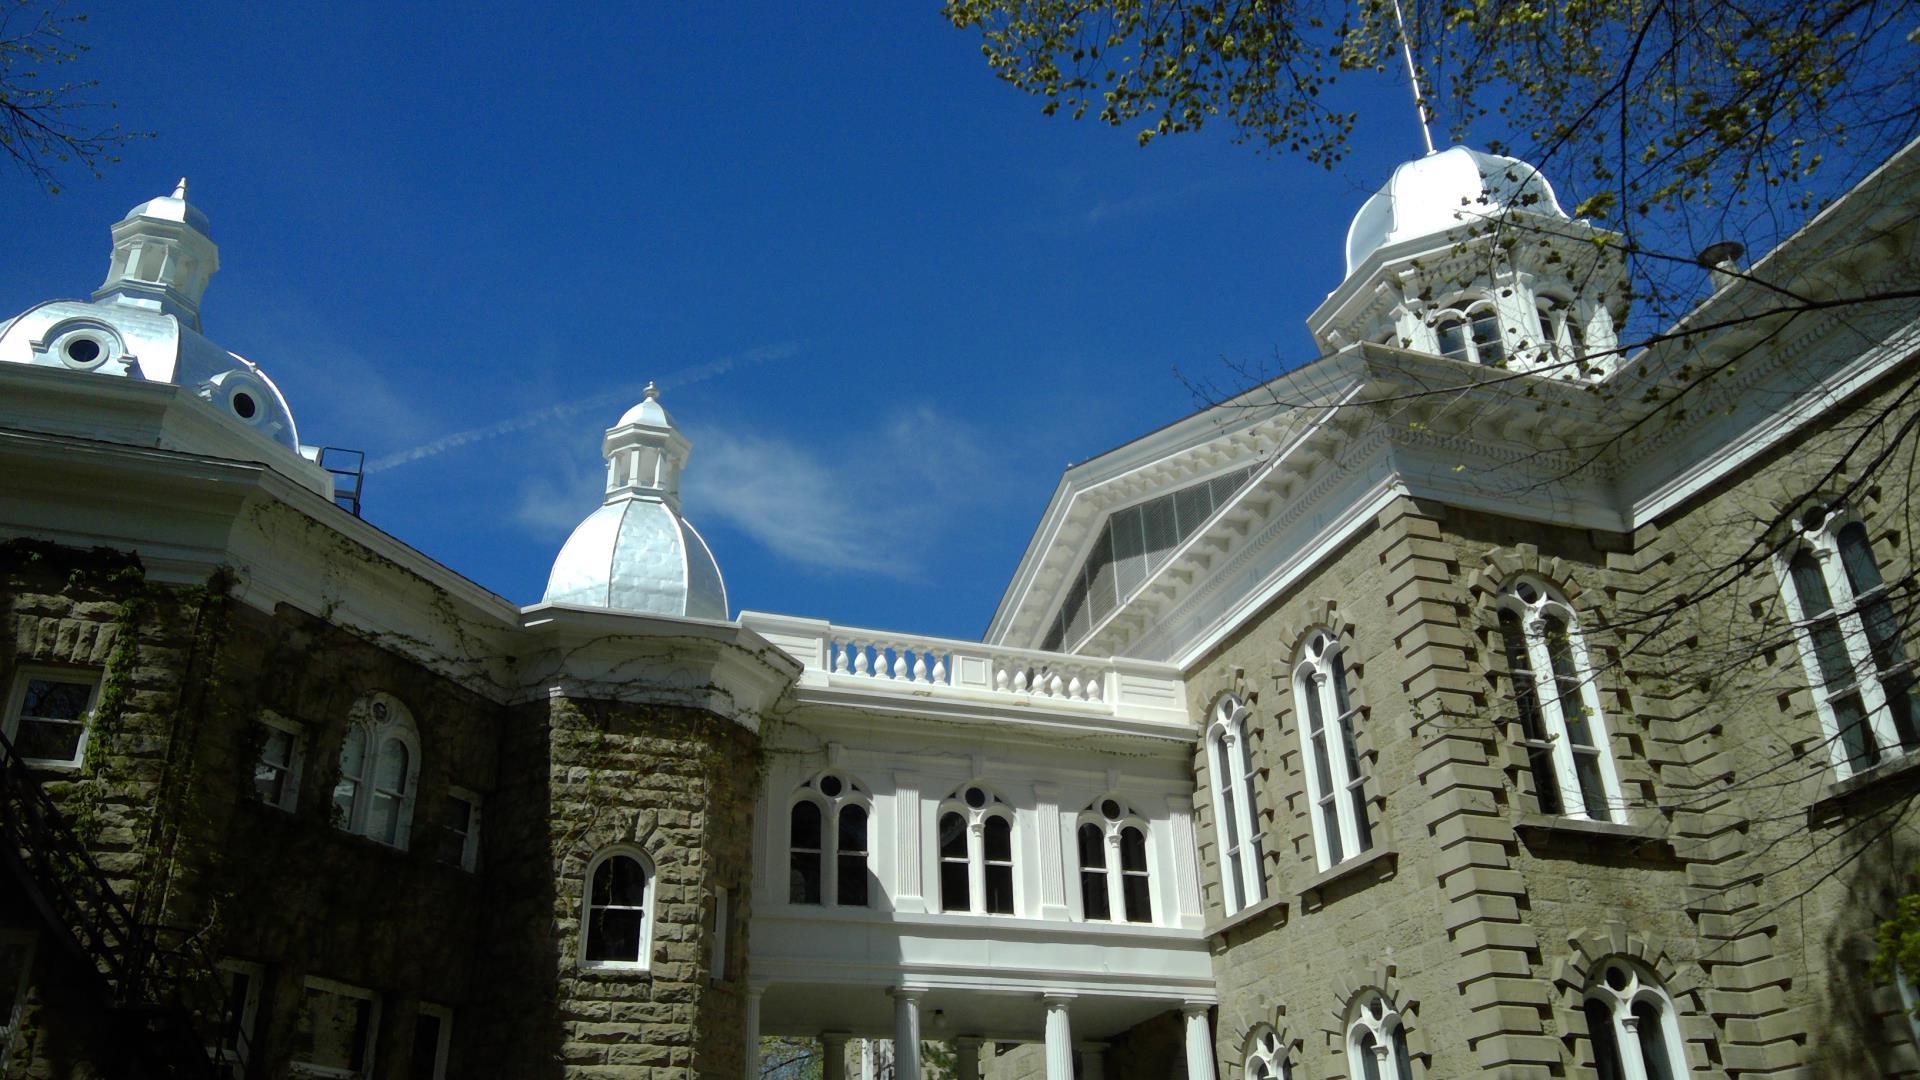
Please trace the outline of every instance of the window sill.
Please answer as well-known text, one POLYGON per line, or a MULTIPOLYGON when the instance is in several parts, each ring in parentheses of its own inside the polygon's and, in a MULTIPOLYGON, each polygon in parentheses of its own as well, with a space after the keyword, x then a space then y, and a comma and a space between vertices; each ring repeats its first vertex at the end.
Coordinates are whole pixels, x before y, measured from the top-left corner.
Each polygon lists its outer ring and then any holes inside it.
POLYGON ((1397 870, 1397 852, 1391 848, 1380 847, 1356 856, 1321 872, 1302 886, 1299 895, 1303 908, 1324 906, 1324 891, 1335 884, 1346 883, 1361 887, 1390 878, 1397 870))
POLYGON ((1271 919, 1277 922, 1284 922, 1289 912, 1289 905, 1284 895, 1272 894, 1204 928, 1202 932, 1206 938, 1213 939, 1262 919, 1271 919))
POLYGON ((1816 822, 1828 820, 1842 813, 1848 804, 1863 799, 1862 793, 1870 789, 1882 789, 1889 795, 1904 793, 1914 788, 1920 779, 1920 752, 1909 752, 1898 757, 1885 760, 1869 769, 1855 773, 1844 779, 1828 781, 1822 788, 1808 810, 1809 820, 1816 822))
POLYGON ((1645 824, 1608 822, 1523 811, 1516 815, 1513 827, 1524 839, 1550 840, 1561 837, 1578 837, 1604 841, 1619 841, 1649 843, 1664 843, 1667 835, 1665 819, 1645 824))

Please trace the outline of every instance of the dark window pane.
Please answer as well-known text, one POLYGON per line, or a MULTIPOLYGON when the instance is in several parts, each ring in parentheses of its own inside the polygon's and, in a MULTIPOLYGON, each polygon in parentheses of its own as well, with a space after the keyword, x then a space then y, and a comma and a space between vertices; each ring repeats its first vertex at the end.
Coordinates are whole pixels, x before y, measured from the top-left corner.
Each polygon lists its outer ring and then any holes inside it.
POLYGON ((1143 832, 1137 828, 1130 827, 1122 830, 1120 848, 1121 866, 1124 871, 1143 872, 1147 870, 1146 845, 1143 832))
POLYGON ((1367 1080, 1381 1080, 1376 1051, 1376 1042, 1371 1032, 1362 1032, 1359 1041, 1359 1048, 1362 1065, 1363 1077, 1367 1080))
POLYGON ((29 678, 22 708, 22 715, 45 719, 78 720, 85 716, 91 689, 91 685, 38 678, 29 678))
POLYGON ((1412 1080, 1410 1061, 1411 1057, 1407 1043, 1404 1027, 1396 1027, 1390 1036, 1394 1053, 1398 1080, 1412 1080))
POLYGON ((942 862, 941 867, 941 889, 942 911, 971 911, 970 888, 968 864, 961 862, 942 862))
POLYGON ((1474 316, 1471 328, 1478 355, 1478 362, 1485 365, 1498 365, 1504 362, 1505 354, 1497 317, 1493 311, 1484 311, 1474 316))
POLYGON ((1096 871, 1091 872, 1083 871, 1080 876, 1080 881, 1085 918, 1092 921, 1107 921, 1111 920, 1110 900, 1105 872, 1096 871))
POLYGON ((1601 1000, 1589 998, 1582 1005, 1585 1014, 1593 1052, 1596 1072, 1599 1080, 1626 1080, 1624 1066, 1615 1036, 1610 1010, 1601 1000))
POLYGON ((838 858, 837 902, 843 906, 869 906, 869 876, 864 855, 850 855, 843 852, 838 858))
POLYGON ((596 871, 596 894, 601 893, 604 881, 606 899, 602 902, 618 906, 639 907, 645 904, 647 877, 644 867, 636 859, 616 855, 605 860, 596 871))
POLYGON ((1220 826, 1226 849, 1235 850, 1239 847, 1238 826, 1233 796, 1233 781, 1225 738, 1215 739, 1215 767, 1219 789, 1221 793, 1220 826))
POLYGON ((1550 746, 1546 745, 1546 729, 1537 694, 1537 687, 1519 615, 1507 608, 1499 612, 1500 627, 1514 695, 1517 717, 1523 738, 1528 742, 1527 750, 1530 770, 1541 811, 1548 814, 1563 814, 1563 804, 1550 746))
POLYGON ((842 808, 839 815, 838 848, 841 854, 858 853, 864 855, 867 850, 867 812, 864 807, 857 805, 849 805, 842 808))
POLYGON ((1584 809, 1590 818, 1597 821, 1612 821, 1611 809, 1604 794, 1604 785, 1597 751, 1576 749, 1574 753, 1574 764, 1581 788, 1584 809))
POLYGON ((1079 865, 1084 869, 1104 869, 1106 864, 1104 838, 1099 827, 1089 823, 1080 826, 1077 833, 1079 853, 1079 865))
POLYGON ((596 961, 614 961, 633 962, 639 960, 640 942, 644 913, 638 910, 615 908, 595 909, 591 914, 588 938, 588 959, 596 961))
POLYGON ((811 801, 803 800, 794 804, 790 816, 790 841, 793 848, 798 849, 819 850, 822 846, 822 826, 820 808, 811 801))
POLYGON ((1345 857, 1341 837, 1341 832, 1334 800, 1335 796, 1330 796, 1322 803, 1323 828, 1330 864, 1336 864, 1343 861, 1345 857))
POLYGON ((1637 1021, 1636 1032, 1647 1074, 1648 1080, 1674 1080, 1675 1075, 1674 1066, 1667 1052, 1667 1044, 1659 1010, 1650 1002, 1642 999, 1633 1005, 1631 1011, 1637 1021))
POLYGON ((437 1016, 421 1013, 416 1016, 412 1049, 409 1064, 409 1080, 433 1080, 438 1062, 441 1019, 437 1016))
POLYGON ((790 902, 805 904, 817 904, 822 902, 821 854, 817 851, 805 852, 796 850, 790 854, 790 902))
POLYGON ((1121 881, 1127 921, 1137 923, 1151 922, 1151 905, 1149 891, 1149 878, 1143 874, 1124 874, 1121 881))
POLYGON ((996 815, 987 818, 984 831, 984 857, 988 862, 1012 860, 1011 825, 1007 819, 996 815))
POLYGON ((1851 768, 1857 772, 1879 763, 1879 751, 1867 723, 1861 700, 1857 694, 1830 700, 1830 704, 1838 726, 1840 739, 1851 768))
POLYGON ((79 747, 85 728, 79 724, 60 722, 45 722, 22 718, 17 732, 15 749, 19 756, 26 759, 64 762, 71 761, 78 756, 79 747))
POLYGON ((1004 914, 1012 914, 1014 910, 1013 875, 1011 865, 989 865, 985 868, 986 910, 991 913, 1004 914))
POLYGON ((1814 619, 1832 610, 1831 598, 1817 560, 1811 552, 1803 549, 1794 556, 1790 564, 1790 576, 1802 610, 1803 618, 1814 619))
POLYGON ((1141 507, 1135 506, 1115 513, 1110 520, 1112 534, 1116 589, 1119 596, 1126 597, 1143 581, 1146 573, 1145 544, 1141 507))
POLYGON ((1142 505, 1141 513, 1148 573, 1152 572, 1162 565, 1179 540, 1175 517, 1173 495, 1157 498, 1142 505))
POLYGON ((941 818, 939 828, 940 855, 944 858, 954 858, 965 860, 968 856, 965 820, 957 813, 948 813, 941 818))
POLYGON ((1213 507, 1209 485, 1202 483, 1178 491, 1174 497, 1177 536, 1181 541, 1195 533, 1210 515, 1213 507))
POLYGON ((1845 573, 1856 598, 1878 588, 1884 583, 1863 524, 1856 522, 1842 528, 1836 538, 1845 573))

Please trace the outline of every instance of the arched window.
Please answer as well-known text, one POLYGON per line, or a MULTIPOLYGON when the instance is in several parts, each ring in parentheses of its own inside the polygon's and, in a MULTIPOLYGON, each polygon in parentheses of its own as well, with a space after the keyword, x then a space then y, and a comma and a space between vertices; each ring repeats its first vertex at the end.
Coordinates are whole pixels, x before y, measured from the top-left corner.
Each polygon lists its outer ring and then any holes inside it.
POLYGON ((1223 883, 1223 904, 1230 915, 1267 895, 1256 778, 1248 738, 1251 712, 1237 695, 1227 694, 1216 704, 1208 734, 1212 793, 1223 883))
POLYGON ((1347 1047, 1350 1075, 1358 1080, 1412 1080, 1411 1058, 1401 1015, 1378 991, 1368 991, 1356 1002, 1347 1028, 1347 1047))
POLYGON ((869 906, 871 901, 869 854, 870 797, 857 781, 831 770, 806 780, 797 791, 789 812, 789 902, 799 904, 834 904, 842 906, 869 906))
POLYGON ((1915 669, 1905 654, 1899 617, 1895 612, 1864 523, 1843 506, 1819 508, 1802 518, 1796 539, 1776 557, 1776 567, 1807 677, 1813 692, 1837 777, 1843 778, 1879 764, 1888 751, 1920 749, 1920 695, 1916 694, 1915 669))
POLYGON ((1584 333, 1574 306, 1568 301, 1550 294, 1542 294, 1535 299, 1539 334, 1539 349, 1543 360, 1551 362, 1576 363, 1584 359, 1586 348, 1584 333))
POLYGON ((1244 1069, 1246 1080, 1292 1080, 1293 1074, 1290 1058, 1278 1035, 1271 1027, 1262 1024, 1254 1031, 1244 1069))
POLYGON ((1471 362, 1473 358, 1466 320, 1457 312, 1448 312, 1440 317, 1435 326, 1441 354, 1449 358, 1471 362))
POLYGON ((1320 630, 1309 635, 1293 678, 1302 736, 1309 795, 1313 803, 1312 819, 1318 865, 1324 871, 1372 847, 1366 812, 1366 795, 1354 735, 1355 711, 1347 687, 1343 651, 1328 631, 1320 630))
POLYGON ((352 707, 339 758, 339 777, 332 797, 338 827, 404 850, 408 846, 419 771, 419 736, 408 709, 390 694, 376 693, 360 700, 352 707))
POLYGON ((1433 320, 1440 352, 1449 358, 1489 366, 1505 366, 1506 351, 1497 310, 1491 302, 1483 300, 1472 304, 1464 310, 1452 309, 1443 311, 1433 320))
POLYGON ((1012 808, 988 787, 978 782, 959 788, 942 803, 938 820, 938 836, 941 882, 942 911, 982 914, 1014 914, 1017 908, 1012 808))
POLYGON ((1582 1006, 1591 1040, 1596 1072, 1609 1080, 1673 1080, 1683 1074, 1686 1058, 1672 1001, 1654 979, 1637 966, 1617 957, 1603 963, 1587 989, 1582 1006))
POLYGON ((1518 717, 1542 812, 1598 821, 1618 821, 1623 804, 1605 721, 1589 657, 1572 607, 1542 581, 1524 577, 1511 584, 1500 599, 1498 614, 1518 717))
POLYGON ((1080 861, 1080 880, 1083 917, 1090 921, 1112 921, 1117 911, 1126 922, 1149 923, 1154 922, 1145 819, 1114 797, 1098 800, 1080 814, 1076 832, 1080 861))
POLYGON ((655 877, 650 859, 636 848, 619 847, 600 853, 588 866, 582 918, 581 962, 582 966, 639 969, 649 966, 655 877))

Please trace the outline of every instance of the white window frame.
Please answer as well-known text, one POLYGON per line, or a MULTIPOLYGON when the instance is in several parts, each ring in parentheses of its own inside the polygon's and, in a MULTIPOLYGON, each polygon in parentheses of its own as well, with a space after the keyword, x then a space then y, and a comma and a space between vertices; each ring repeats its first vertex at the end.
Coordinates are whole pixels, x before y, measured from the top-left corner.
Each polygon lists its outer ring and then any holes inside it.
POLYGON ((357 724, 367 735, 366 751, 360 776, 350 777, 342 770, 340 783, 336 785, 330 805, 337 807, 341 788, 350 780, 354 784, 351 804, 338 824, 342 829, 403 851, 409 849, 422 756, 419 735, 410 710, 396 698, 387 693, 374 693, 357 701, 350 712, 349 731, 357 724), (381 755, 390 740, 397 741, 407 750, 407 767, 398 796, 399 807, 396 832, 392 843, 371 834, 370 810, 374 801, 374 786, 380 771, 381 755))
MULTIPOLYGON (((458 868, 469 873, 477 871, 480 852, 483 805, 482 796, 473 790, 455 785, 449 785, 446 793, 449 798, 466 803, 469 808, 468 828, 463 838, 458 868)), ((449 834, 456 834, 456 830, 443 826, 449 834)))
POLYGON ((1354 720, 1361 710, 1352 704, 1350 686, 1346 703, 1339 701, 1338 687, 1346 685, 1344 663, 1346 649, 1328 629, 1314 629, 1303 642, 1292 679, 1309 803, 1309 814, 1318 868, 1323 871, 1358 857, 1373 847, 1370 827, 1365 819, 1365 776, 1360 767, 1354 720), (1317 705, 1321 719, 1330 791, 1323 791, 1319 776, 1321 762, 1312 737, 1312 709, 1317 705), (1341 857, 1335 861, 1326 832, 1325 809, 1331 804, 1341 857))
POLYGON ((658 896, 658 878, 656 866, 648 854, 637 846, 623 844, 609 847, 597 853, 589 862, 583 876, 578 947, 578 966, 586 970, 643 971, 650 969, 658 896), (589 959, 592 926, 594 878, 602 865, 614 857, 632 858, 638 861, 646 877, 645 897, 641 906, 642 920, 638 943, 638 956, 633 960, 589 959))
POLYGON ((1666 1051, 1674 1077, 1684 1077, 1690 1071, 1673 1001, 1659 982, 1637 965, 1617 956, 1608 958, 1597 966, 1582 997, 1582 1001, 1597 1001, 1605 1007, 1612 1020, 1614 1041, 1619 1053, 1625 1080, 1653 1080, 1646 1066, 1638 1031, 1641 1019, 1632 1014, 1635 1004, 1649 1003, 1659 1014, 1661 1043, 1666 1051), (1618 989, 1610 985, 1606 977, 1609 971, 1624 972, 1626 986, 1618 989))
POLYGON ((264 712, 256 719, 261 727, 290 735, 289 761, 283 767, 267 760, 265 756, 268 742, 263 739, 255 763, 255 794, 257 801, 280 810, 294 812, 298 805, 301 779, 304 771, 305 727, 271 712, 264 712), (279 801, 269 801, 260 794, 258 787, 258 771, 262 766, 282 772, 281 795, 279 801))
POLYGON ((32 974, 38 955, 39 934, 27 929, 6 928, 0 930, 0 945, 24 945, 25 953, 17 983, 14 987, 13 1007, 10 1013, 0 1019, 0 1068, 9 1064, 14 1041, 19 1029, 19 1022, 24 1012, 27 995, 32 982, 32 974))
MULTIPOLYGON (((32 768, 64 770, 77 770, 83 767, 102 688, 102 672, 99 668, 71 665, 23 664, 16 669, 5 718, 5 734, 10 743, 17 745, 26 697, 30 681, 36 678, 48 681, 88 685, 90 689, 86 709, 79 723, 81 730, 71 759, 31 758, 20 756, 19 761, 32 768)), ((42 721, 63 723, 67 721, 42 721)))
POLYGON ((1269 1025, 1261 1024, 1254 1029, 1250 1039, 1250 1047, 1243 1069, 1246 1080, 1292 1080, 1292 1064, 1286 1047, 1282 1046, 1277 1032, 1269 1025))
POLYGON ((1431 319, 1436 349, 1440 356, 1482 366, 1498 366, 1508 364, 1512 358, 1512 351, 1506 343, 1504 322, 1497 303, 1491 298, 1475 296, 1459 297, 1436 313, 1431 319), (1500 355, 1493 359, 1482 359, 1482 343, 1476 340, 1473 325, 1484 317, 1492 317, 1495 337, 1491 344, 1498 346, 1500 355), (1442 330, 1447 324, 1458 322, 1464 347, 1457 353, 1446 352, 1442 330))
POLYGON ((1237 694, 1225 694, 1216 703, 1207 736, 1208 766, 1211 783, 1224 908, 1229 916, 1267 897, 1263 838, 1259 828, 1258 801, 1253 788, 1254 772, 1249 735, 1251 711, 1237 694))
POLYGON ((1583 322, 1580 316, 1579 305, 1555 292, 1540 292, 1535 295, 1535 310, 1541 338, 1537 346, 1543 361, 1567 363, 1583 370, 1587 349, 1583 322))
POLYGON ((1115 925, 1150 926, 1159 924, 1161 918, 1160 905, 1153 889, 1155 880, 1152 832, 1146 819, 1117 795, 1109 794, 1096 799, 1077 816, 1074 825, 1075 880, 1079 898, 1082 921, 1109 922, 1115 925), (1087 917, 1082 875, 1090 869, 1079 865, 1079 833, 1084 826, 1092 826, 1100 831, 1104 866, 1100 869, 1107 898, 1109 916, 1105 920, 1087 917), (1130 874, 1124 868, 1122 857, 1123 836, 1127 829, 1136 829, 1141 835, 1147 863, 1145 871, 1133 872, 1131 876, 1144 877, 1147 883, 1148 917, 1145 921, 1130 920, 1126 914, 1124 878, 1130 874), (1105 811, 1105 803, 1114 803, 1119 815, 1110 818, 1105 811))
POLYGON ((792 830, 792 809, 800 802, 812 802, 821 814, 820 881, 820 899, 818 903, 792 901, 790 887, 786 894, 789 905, 803 908, 848 906, 874 908, 879 906, 875 840, 876 835, 874 805, 869 791, 844 769, 824 770, 803 782, 788 802, 786 821, 788 854, 794 853, 792 830), (839 817, 847 806, 859 806, 866 814, 866 850, 864 854, 868 886, 867 904, 843 904, 839 897, 839 817), (830 777, 840 783, 840 793, 828 796, 820 785, 830 777))
POLYGON ((416 1011, 417 1016, 431 1016, 439 1021, 439 1033, 435 1051, 434 1069, 431 1080, 446 1080, 451 1046, 451 1037, 454 1020, 453 1010, 448 1007, 426 1002, 419 1002, 416 1011))
POLYGON ((949 813, 961 815, 968 846, 969 909, 964 912, 945 908, 943 880, 936 878, 935 887, 940 890, 939 908, 945 914, 968 914, 1018 918, 1024 910, 1019 868, 1024 863, 1018 817, 1013 808, 994 787, 982 781, 974 780, 961 785, 946 799, 942 801, 932 819, 934 836, 931 847, 937 867, 943 860, 939 842, 939 825, 949 813), (984 834, 988 818, 1001 818, 1008 826, 1013 911, 1008 912, 989 912, 986 907, 986 866, 984 834), (983 805, 978 808, 970 806, 965 799, 967 792, 976 787, 986 795, 983 805))
MULTIPOLYGON (((1578 688, 1579 699, 1575 704, 1584 711, 1601 784, 1600 796, 1611 822, 1625 822, 1627 815, 1610 737, 1594 671, 1575 609, 1546 581, 1526 574, 1511 582, 1502 593, 1498 605, 1518 616, 1530 668, 1533 696, 1540 713, 1560 795, 1561 816, 1581 820, 1596 820, 1586 807, 1586 792, 1579 775, 1575 749, 1567 721, 1567 703, 1562 700, 1553 666, 1547 626, 1548 617, 1559 619, 1566 628, 1573 680, 1578 688)), ((1509 672, 1517 695, 1520 672, 1509 672)))
POLYGON ((380 996, 376 992, 322 977, 310 976, 303 980, 300 1007, 304 1015, 306 991, 312 990, 370 1002, 367 1029, 363 1034, 361 1054, 364 1064, 362 1070, 356 1071, 294 1060, 289 1062, 289 1071, 292 1076, 327 1078, 331 1080, 366 1080, 376 1074, 378 1063, 376 1056, 382 1009, 380 996))
POLYGON ((246 977, 248 981, 237 1024, 240 1042, 232 1047, 225 1045, 225 1015, 218 1018, 220 1026, 216 1031, 216 1042, 208 1047, 209 1054, 235 1080, 244 1080, 251 1050, 255 1045, 262 984, 265 974, 265 966, 249 961, 222 959, 215 965, 222 978, 224 1001, 231 1001, 230 976, 239 975, 246 977))
MULTIPOLYGON (((1814 626, 1827 619, 1836 619, 1855 681, 1851 693, 1857 693, 1877 759, 1868 769, 1913 751, 1901 743, 1881 680, 1883 675, 1874 661, 1861 612, 1861 597, 1854 595, 1841 558, 1838 533, 1851 524, 1867 528, 1865 520, 1843 505, 1826 511, 1816 526, 1799 525, 1795 538, 1774 555, 1773 562, 1807 682, 1813 694, 1836 780, 1843 780, 1865 769, 1856 769, 1848 755, 1833 700, 1839 696, 1831 693, 1818 663, 1813 636, 1814 626), (1791 563, 1802 550, 1810 553, 1819 567, 1833 607, 1818 619, 1809 619, 1791 575, 1791 563)), ((1879 564, 1868 530, 1868 552, 1879 564)))
POLYGON ((1407 1049, 1402 1013, 1381 992, 1370 990, 1361 995, 1352 1008, 1346 1034, 1346 1047, 1350 1077, 1354 1080, 1369 1076, 1366 1050, 1362 1045, 1363 1036, 1372 1035, 1373 1066, 1381 1080, 1392 1080, 1412 1076, 1411 1054, 1407 1049))

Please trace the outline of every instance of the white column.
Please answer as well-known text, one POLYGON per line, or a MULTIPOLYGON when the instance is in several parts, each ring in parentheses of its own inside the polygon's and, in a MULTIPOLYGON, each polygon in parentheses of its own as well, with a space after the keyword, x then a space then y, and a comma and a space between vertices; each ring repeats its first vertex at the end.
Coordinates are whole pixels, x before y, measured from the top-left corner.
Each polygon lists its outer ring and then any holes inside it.
POLYGON ((1033 817, 1040 887, 1040 915, 1041 919, 1064 920, 1068 918, 1064 881, 1063 842, 1074 834, 1072 828, 1063 823, 1058 790, 1051 785, 1038 784, 1033 786, 1036 805, 1033 817))
POLYGON ((957 1080, 980 1080, 979 1058, 982 1040, 978 1038, 962 1037, 954 1040, 957 1080))
POLYGON ((1086 1045, 1080 1050, 1081 1080, 1104 1080, 1104 1045, 1086 1045))
POLYGON ((745 1080, 759 1080, 760 1066, 759 1053, 760 1031, 760 1005, 764 987, 750 985, 746 991, 744 1032, 745 1040, 745 1080))
POLYGON ((920 1080, 920 1027, 919 1002, 923 992, 895 988, 892 992, 895 999, 895 1027, 894 1048, 895 1080, 920 1080))
POLYGON ((850 1034, 843 1032, 825 1032, 820 1036, 823 1047, 823 1080, 846 1080, 846 1045, 850 1034))
POLYGON ((1074 1056, 1068 1007, 1073 999, 1070 995, 1050 995, 1042 997, 1046 1010, 1045 1025, 1045 1042, 1046 1080, 1074 1080, 1074 1056))
POLYGON ((1187 1070, 1188 1080, 1216 1080, 1216 1071, 1212 1037, 1208 1020, 1209 1005, 1188 1003, 1182 1009, 1185 1020, 1187 1070))
POLYGON ((876 1080, 873 1040, 862 1038, 861 1043, 861 1073, 860 1080, 876 1080))

